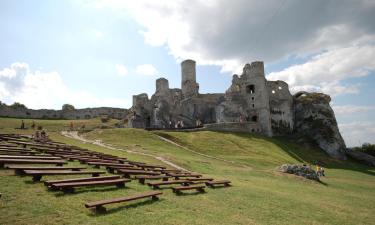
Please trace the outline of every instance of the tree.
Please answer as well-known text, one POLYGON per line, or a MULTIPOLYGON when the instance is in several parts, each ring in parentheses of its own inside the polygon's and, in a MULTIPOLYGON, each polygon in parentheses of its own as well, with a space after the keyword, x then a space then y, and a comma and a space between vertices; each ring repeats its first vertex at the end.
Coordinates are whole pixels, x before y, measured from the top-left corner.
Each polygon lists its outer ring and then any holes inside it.
POLYGON ((74 111, 75 109, 75 107, 73 105, 69 104, 65 104, 62 106, 62 110, 65 111, 74 111))
POLYGON ((16 102, 15 102, 11 105, 10 106, 11 108, 16 109, 27 109, 27 107, 23 104, 16 102))

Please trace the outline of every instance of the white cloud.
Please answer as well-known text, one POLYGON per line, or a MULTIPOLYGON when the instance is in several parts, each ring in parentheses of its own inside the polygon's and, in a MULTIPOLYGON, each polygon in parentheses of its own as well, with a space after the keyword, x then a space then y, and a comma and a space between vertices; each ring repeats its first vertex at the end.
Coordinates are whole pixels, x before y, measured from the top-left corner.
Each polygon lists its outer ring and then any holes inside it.
POLYGON ((98 30, 94 29, 96 30, 93 30, 93 35, 97 38, 101 38, 105 35, 104 34, 102 31, 98 30))
POLYGON ((362 113, 370 111, 375 110, 375 106, 368 106, 350 105, 342 105, 338 106, 333 106, 333 109, 336 115, 349 115, 357 113, 362 113))
POLYGON ((124 65, 118 64, 115 65, 115 66, 117 74, 120 76, 126 76, 128 74, 128 70, 127 69, 124 65))
POLYGON ((350 147, 362 145, 363 143, 367 142, 371 143, 375 143, 375 123, 370 121, 366 121, 364 122, 355 122, 339 124, 338 125, 342 135, 344 138, 347 146, 350 147))
POLYGON ((292 91, 294 92, 302 90, 309 91, 319 91, 333 95, 353 93, 358 93, 359 89, 358 85, 344 85, 340 82, 346 79, 354 77, 362 77, 368 75, 370 71, 375 70, 375 46, 371 45, 367 45, 363 46, 353 46, 344 48, 334 49, 317 55, 309 61, 305 63, 289 67, 279 72, 270 73, 267 79, 274 80, 285 80, 290 86, 292 91))
POLYGON ((152 46, 167 46, 171 54, 179 61, 189 58, 195 59, 200 65, 217 65, 222 67, 222 72, 236 71, 238 66, 250 61, 261 60, 267 63, 274 62, 289 56, 303 56, 346 47, 354 45, 363 45, 373 41, 375 36, 375 30, 373 26, 375 19, 375 5, 366 0, 340 0, 290 1, 268 0, 264 1, 252 0, 238 0, 234 1, 218 0, 214 1, 200 0, 191 1, 187 0, 178 0, 174 1, 164 0, 157 1, 149 0, 130 1, 112 0, 98 0, 88 3, 98 8, 109 7, 119 12, 124 11, 133 18, 142 27, 140 32, 144 37, 146 43, 152 46))
POLYGON ((157 75, 158 71, 157 70, 153 65, 149 64, 141 64, 143 65, 138 65, 135 70, 137 74, 151 76, 157 75))
POLYGON ((27 63, 13 63, 10 67, 0 70, 0 96, 2 101, 9 104, 16 102, 24 103, 27 107, 36 109, 45 108, 61 109, 62 104, 66 103, 73 104, 76 108, 101 106, 124 107, 125 103, 122 99, 108 98, 100 98, 89 92, 83 90, 79 91, 71 90, 64 82, 58 72, 54 71, 50 72, 38 71, 31 71, 27 63))

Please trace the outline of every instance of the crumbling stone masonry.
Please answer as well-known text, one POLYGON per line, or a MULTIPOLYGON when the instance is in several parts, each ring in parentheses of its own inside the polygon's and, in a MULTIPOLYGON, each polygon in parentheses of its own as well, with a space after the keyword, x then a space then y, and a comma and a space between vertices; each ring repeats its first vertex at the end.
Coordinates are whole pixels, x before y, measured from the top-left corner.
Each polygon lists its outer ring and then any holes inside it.
MULTIPOLYGON (((230 131, 237 131, 257 133, 269 136, 279 135, 283 136, 292 134, 297 131, 303 133, 309 134, 308 126, 303 126, 306 115, 314 108, 315 118, 321 119, 328 116, 320 113, 330 112, 329 116, 326 120, 332 123, 322 123, 320 128, 313 131, 325 130, 326 125, 334 134, 330 135, 328 139, 323 135, 310 135, 327 153, 333 157, 342 159, 346 157, 344 153, 345 144, 339 132, 334 114, 328 101, 318 101, 316 106, 313 100, 305 106, 299 103, 304 99, 299 96, 292 96, 287 83, 283 81, 266 81, 263 62, 254 62, 245 65, 241 75, 233 74, 232 83, 225 93, 203 94, 199 93, 199 85, 196 81, 196 63, 192 60, 186 60, 181 63, 181 89, 169 87, 168 79, 162 78, 156 79, 156 91, 149 99, 146 93, 133 96, 133 105, 129 111, 128 118, 128 126, 135 128, 170 128, 179 121, 183 121, 184 127, 196 127, 197 121, 201 121, 207 130, 230 131), (320 111, 319 107, 327 110, 320 111)), ((312 99, 316 95, 309 95, 312 99)))

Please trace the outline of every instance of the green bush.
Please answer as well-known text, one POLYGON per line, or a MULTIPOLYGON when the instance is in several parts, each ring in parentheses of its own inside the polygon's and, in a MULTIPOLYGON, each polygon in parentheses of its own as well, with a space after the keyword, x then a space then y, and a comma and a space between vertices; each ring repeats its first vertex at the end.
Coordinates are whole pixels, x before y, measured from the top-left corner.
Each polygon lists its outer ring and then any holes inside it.
POLYGON ((375 157, 375 144, 365 143, 360 147, 357 147, 353 148, 353 150, 358 151, 360 151, 373 156, 375 157))

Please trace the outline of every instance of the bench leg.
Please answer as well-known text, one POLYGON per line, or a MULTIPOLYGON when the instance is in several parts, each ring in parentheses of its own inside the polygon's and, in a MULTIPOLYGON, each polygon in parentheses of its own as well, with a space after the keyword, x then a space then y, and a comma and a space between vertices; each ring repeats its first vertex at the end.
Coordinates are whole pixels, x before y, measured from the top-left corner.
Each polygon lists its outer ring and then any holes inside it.
POLYGON ((99 177, 100 176, 99 173, 94 173, 93 172, 92 177, 99 177))
POLYGON ((123 182, 121 183, 116 184, 117 187, 120 188, 124 188, 125 187, 125 183, 123 182))
POLYGON ((98 165, 94 165, 94 168, 98 168, 99 170, 100 166, 98 165))
POLYGON ((34 175, 32 179, 34 182, 39 182, 41 180, 42 176, 43 175, 34 175))
POLYGON ((169 178, 164 178, 161 180, 165 181, 168 181, 169 178))
POLYGON ((19 169, 15 169, 15 175, 20 175, 18 176, 24 175, 24 174, 23 170, 19 169))
POLYGON ((140 183, 144 185, 145 183, 145 179, 144 178, 140 178, 139 180, 139 184, 140 183))
POLYGON ((124 177, 130 179, 130 175, 128 174, 124 174, 124 177))
POLYGON ((74 168, 74 169, 71 170, 73 171, 80 171, 82 170, 78 168, 74 168))
POLYGON ((106 208, 101 205, 97 206, 90 209, 95 213, 105 213, 106 212, 106 208))
POLYGON ((63 163, 57 163, 59 164, 55 164, 58 166, 63 166, 63 163))
POLYGON ((158 196, 152 196, 152 200, 159 200, 158 196))
POLYGON ((114 169, 112 168, 107 168, 107 171, 110 173, 114 173, 114 169))
POLYGON ((204 193, 205 191, 205 189, 204 188, 200 188, 197 190, 201 193, 204 193))
POLYGON ((4 163, 0 163, 0 168, 4 168, 4 163))
POLYGON ((74 188, 72 187, 66 187, 68 188, 64 188, 61 190, 65 193, 73 193, 74 192, 74 188))

